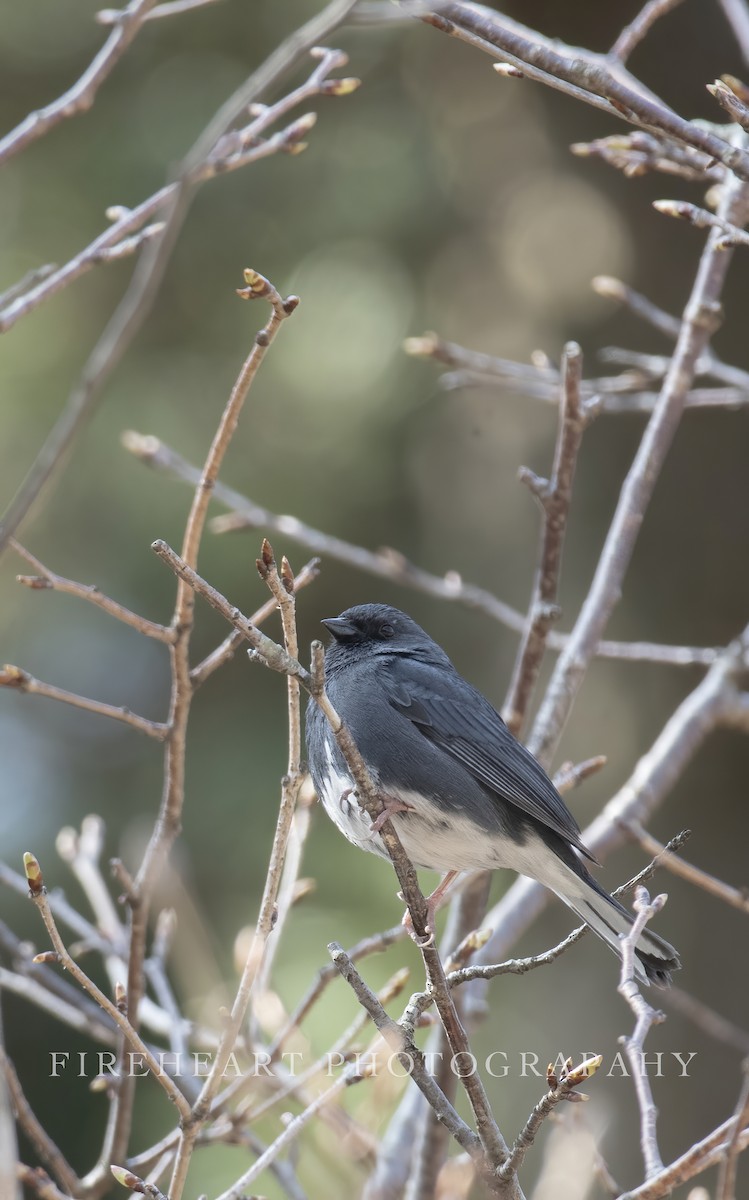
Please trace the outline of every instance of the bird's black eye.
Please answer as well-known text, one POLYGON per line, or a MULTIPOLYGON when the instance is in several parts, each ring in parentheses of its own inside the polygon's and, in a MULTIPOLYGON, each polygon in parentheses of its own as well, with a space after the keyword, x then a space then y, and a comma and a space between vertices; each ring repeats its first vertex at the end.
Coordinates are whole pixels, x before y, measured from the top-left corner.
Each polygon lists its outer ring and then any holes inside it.
POLYGON ((392 624, 385 622, 379 626, 379 635, 383 638, 390 638, 394 636, 395 630, 392 624))

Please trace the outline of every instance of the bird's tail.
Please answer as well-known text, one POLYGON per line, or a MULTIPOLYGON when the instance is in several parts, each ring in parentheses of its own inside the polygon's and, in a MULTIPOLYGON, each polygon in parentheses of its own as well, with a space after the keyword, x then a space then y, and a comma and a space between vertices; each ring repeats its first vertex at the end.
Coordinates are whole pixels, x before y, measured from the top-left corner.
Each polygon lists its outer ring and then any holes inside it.
MULTIPOLYGON (((552 886, 560 897, 617 955, 621 956, 620 936, 629 933, 634 920, 632 914, 601 887, 577 858, 574 866, 565 864, 564 879, 557 878, 552 886)), ((635 945, 635 975, 641 983, 667 986, 671 980, 671 973, 681 966, 677 951, 665 940, 645 928, 635 945)))

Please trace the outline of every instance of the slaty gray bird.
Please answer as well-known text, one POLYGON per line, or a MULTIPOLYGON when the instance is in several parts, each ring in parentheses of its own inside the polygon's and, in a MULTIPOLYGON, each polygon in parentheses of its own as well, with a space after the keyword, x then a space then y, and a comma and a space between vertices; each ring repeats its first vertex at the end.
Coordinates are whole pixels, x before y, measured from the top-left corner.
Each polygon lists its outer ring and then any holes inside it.
MULTIPOLYGON (((508 868, 536 880, 557 894, 615 953, 620 953, 619 938, 630 930, 634 917, 601 887, 584 862, 597 862, 581 840, 579 826, 543 768, 512 734, 488 700, 460 675, 444 651, 404 612, 382 604, 364 604, 322 622, 333 636, 325 656, 325 682, 329 698, 352 734, 408 856, 416 866, 447 873, 431 899, 430 918, 451 877, 460 870, 508 868)), ((377 829, 357 801, 354 782, 319 706, 310 700, 306 722, 309 765, 314 785, 326 812, 349 841, 360 848, 388 858, 377 829)), ((641 982, 665 985, 680 964, 675 948, 646 928, 636 944, 636 973, 641 982)))

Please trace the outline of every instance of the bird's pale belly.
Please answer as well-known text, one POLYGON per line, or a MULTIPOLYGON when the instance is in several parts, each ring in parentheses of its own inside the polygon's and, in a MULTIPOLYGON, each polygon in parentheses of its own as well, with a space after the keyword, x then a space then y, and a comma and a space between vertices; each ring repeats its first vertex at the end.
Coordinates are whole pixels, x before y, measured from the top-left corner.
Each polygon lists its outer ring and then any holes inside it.
MULTIPOLYGON (((414 792, 388 788, 388 794, 409 806, 410 811, 393 813, 392 820, 406 853, 415 866, 440 872, 483 869, 511 868, 522 873, 530 873, 534 838, 525 847, 498 834, 494 835, 454 808, 443 813, 434 801, 414 792)), ((389 858, 378 833, 372 833, 372 819, 358 804, 352 779, 339 771, 329 758, 328 770, 320 787, 320 799, 328 815, 347 839, 359 848, 389 858)))

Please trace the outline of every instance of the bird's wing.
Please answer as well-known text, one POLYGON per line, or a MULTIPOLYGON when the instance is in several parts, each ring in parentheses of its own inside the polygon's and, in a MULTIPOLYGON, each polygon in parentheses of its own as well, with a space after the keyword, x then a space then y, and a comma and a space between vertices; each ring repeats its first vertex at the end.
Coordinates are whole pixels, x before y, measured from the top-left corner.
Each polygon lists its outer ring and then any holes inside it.
POLYGON ((391 677, 389 703, 413 724, 421 734, 468 770, 478 782, 504 800, 556 832, 592 861, 597 861, 581 841, 579 827, 562 798, 538 762, 511 734, 501 717, 481 694, 457 674, 411 659, 399 658, 396 678, 391 677))

